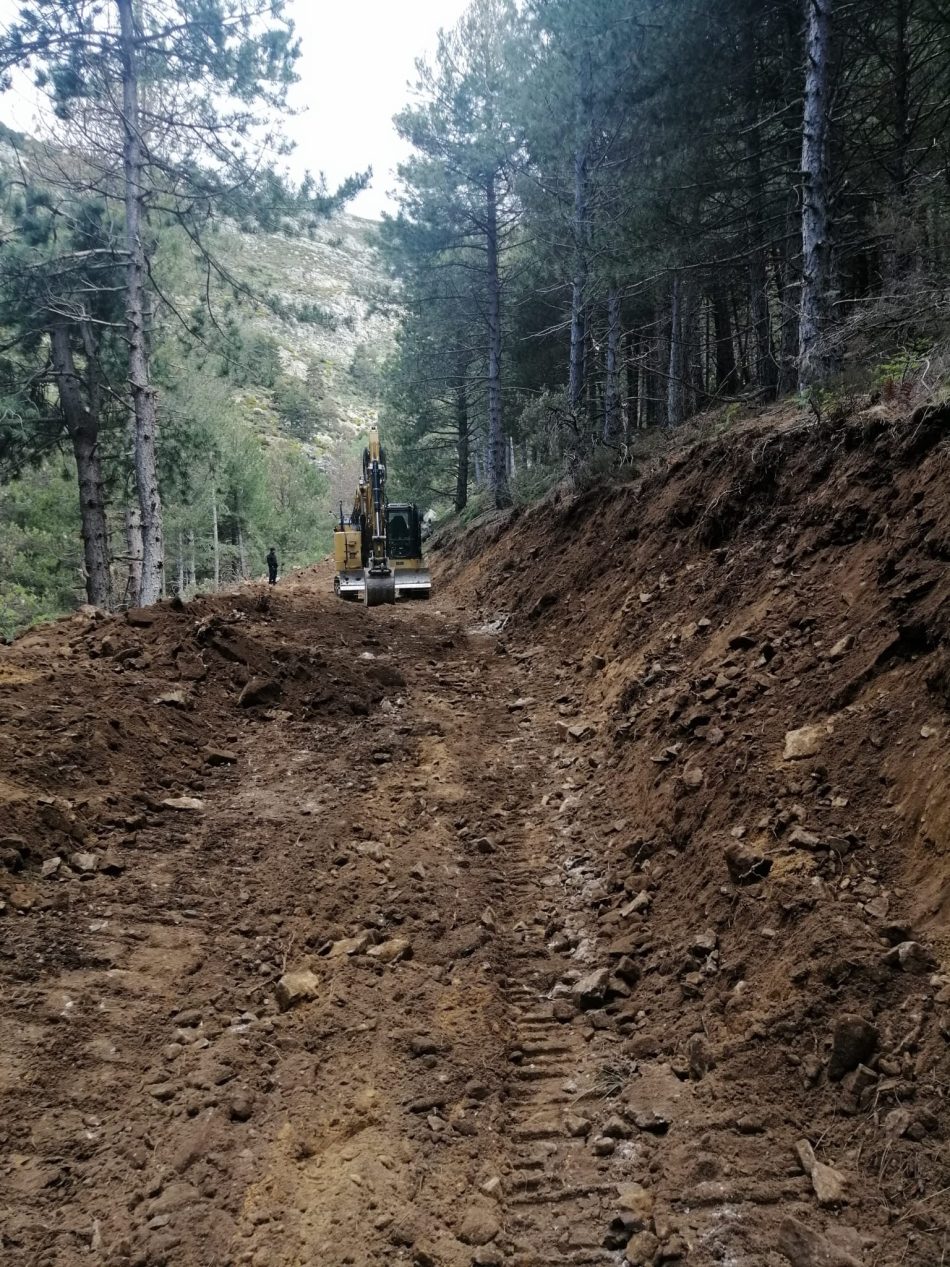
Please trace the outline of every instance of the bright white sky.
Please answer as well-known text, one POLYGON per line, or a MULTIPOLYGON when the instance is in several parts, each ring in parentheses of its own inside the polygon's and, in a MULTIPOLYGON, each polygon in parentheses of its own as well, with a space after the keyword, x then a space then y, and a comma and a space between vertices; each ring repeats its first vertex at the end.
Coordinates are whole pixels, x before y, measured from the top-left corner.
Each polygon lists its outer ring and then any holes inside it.
POLYGON ((324 170, 331 187, 351 173, 373 166, 373 187, 353 202, 352 212, 376 218, 388 204, 387 192, 394 184, 394 168, 406 153, 390 119, 407 101, 407 85, 415 80, 415 58, 434 49, 439 28, 453 26, 467 6, 467 0, 290 0, 288 6, 302 41, 301 82, 295 90, 296 104, 308 106, 307 114, 290 121, 288 132, 298 144, 292 169, 324 170))
MULTIPOLYGON (((391 117, 407 100, 409 84, 415 79, 415 58, 434 49, 438 28, 453 26, 465 8, 468 0, 290 0, 287 7, 301 39, 302 54, 298 67, 301 81, 294 90, 293 105, 306 108, 305 113, 288 121, 286 132, 298 145, 289 165, 298 178, 306 170, 324 171, 332 188, 349 175, 372 165, 374 172, 372 187, 353 201, 351 212, 376 219, 389 204, 388 193, 394 185, 394 169, 406 152, 392 126, 391 117)), ((16 88, 0 97, 0 119, 20 131, 31 132, 36 100, 32 93, 18 96, 16 88)), ((0 0, 0 25, 9 22, 20 6, 13 0, 0 0)))

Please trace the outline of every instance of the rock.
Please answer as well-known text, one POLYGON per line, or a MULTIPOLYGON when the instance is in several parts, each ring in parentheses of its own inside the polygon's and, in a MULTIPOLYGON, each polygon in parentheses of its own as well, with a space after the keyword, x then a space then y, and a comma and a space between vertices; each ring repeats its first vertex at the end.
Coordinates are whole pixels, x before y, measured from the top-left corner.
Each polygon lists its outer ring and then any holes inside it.
POLYGON ((867 1061, 876 1048, 878 1041, 878 1032, 874 1026, 862 1017, 852 1014, 844 1014, 837 1019, 833 1033, 831 1055, 828 1068, 828 1076, 830 1081, 840 1081, 843 1076, 867 1061))
POLYGON ((870 1087, 875 1085, 878 1079, 877 1073, 863 1064, 860 1064, 842 1079, 842 1088, 857 1099, 870 1087))
POLYGON ((618 1115, 614 1114, 607 1118, 604 1122, 601 1129, 601 1135, 615 1139, 625 1139, 630 1138, 632 1131, 626 1121, 618 1115))
POLYGON ((394 963, 405 958, 411 958, 412 952, 411 942, 406 938, 393 938, 372 947, 367 952, 368 956, 381 963, 387 964, 394 963))
POLYGON ((166 705, 183 709, 187 708, 189 704, 189 698, 186 692, 179 688, 173 688, 163 692, 154 698, 152 702, 159 705, 166 705))
POLYGON ((695 765, 688 765, 684 770, 682 776, 682 781, 687 788, 694 790, 700 788, 703 784, 705 776, 702 768, 695 765))
POLYGON ((598 1136, 593 1139, 591 1143, 591 1149, 595 1156, 602 1157, 609 1156, 615 1151, 616 1145, 616 1140, 607 1136, 598 1136))
POLYGON ((626 918, 633 914, 646 913, 649 909, 652 903, 652 899, 650 893, 645 890, 641 890, 633 899, 622 908, 621 915, 626 918))
POLYGON ((69 865, 75 871, 81 874, 91 874, 96 872, 98 868, 98 857, 95 853, 81 852, 76 852, 69 856, 69 865))
POLYGON ((239 707, 248 707, 269 706, 277 702, 280 698, 282 689, 280 683, 271 678, 257 677, 250 680, 241 692, 238 701, 239 707))
POLYGON ((635 1232, 647 1229, 652 1218, 654 1206, 654 1196, 639 1183, 632 1182, 618 1185, 618 1207, 623 1213, 625 1223, 631 1231, 635 1232))
POLYGON ((253 1114, 253 1100, 247 1092, 239 1092, 232 1097, 229 1106, 229 1114, 230 1120, 243 1123, 249 1120, 253 1114))
POLYGON ((688 1256, 689 1248, 684 1238, 677 1233, 664 1242, 655 1261, 660 1264, 680 1261, 688 1256))
POLYGON ((890 902, 888 895, 886 893, 882 893, 865 903, 864 908, 865 912, 874 919, 885 920, 889 912, 890 902))
POLYGON ((833 730, 831 723, 808 726, 786 732, 783 760, 797 760, 811 757, 817 754, 825 740, 833 730))
POLYGON ((103 873, 110 876, 117 876, 123 873, 126 869, 126 862, 124 858, 114 850, 110 849, 105 854, 100 863, 99 870, 103 873))
POLYGON ((779 1229, 777 1244, 778 1251, 787 1258, 793 1267, 863 1267, 859 1260, 839 1248, 818 1231, 787 1215, 783 1220, 779 1229))
POLYGON ((564 1130, 569 1137, 576 1138, 586 1138, 590 1131, 592 1126, 591 1120, 580 1115, 574 1114, 566 1114, 564 1118, 564 1130))
POLYGON ((757 640, 753 634, 749 631, 743 631, 739 633, 731 636, 728 642, 728 647, 732 650, 749 650, 755 647, 757 640))
POLYGON ((809 1140, 802 1139, 796 1143, 795 1150, 803 1170, 810 1178, 819 1204, 823 1206, 831 1206, 841 1204, 844 1199, 845 1178, 839 1171, 817 1160, 809 1140))
POLYGON ((744 1114, 736 1119, 735 1127, 740 1135, 751 1136, 762 1134, 764 1130, 764 1125, 761 1118, 748 1114, 744 1114))
POLYGON ((734 883, 738 885, 749 884, 766 879, 772 867, 772 859, 736 841, 725 848, 724 854, 729 873, 734 883))
POLYGON ((554 605, 559 601, 560 596, 557 592, 549 591, 541 595, 534 604, 528 613, 528 618, 533 620, 538 618, 545 610, 554 605))
POLYGON ((888 964, 905 972, 914 973, 925 973, 931 971, 934 965, 934 960, 930 953, 919 943, 915 941, 903 941, 891 949, 884 957, 888 964))
POLYGON ((518 712, 532 707, 537 702, 533 697, 523 697, 510 702, 507 706, 509 712, 518 712))
POLYGON ((651 1231, 645 1230, 634 1235, 627 1244, 625 1251, 625 1258, 632 1267, 651 1267, 660 1247, 660 1241, 651 1231))
POLYGON ((321 981, 312 971, 305 969, 284 974, 278 982, 276 992, 277 1003, 281 1011, 286 1011, 300 1004, 314 1000, 319 996, 321 981))
POLYGON ((204 811, 205 806, 203 801, 198 798, 187 796, 179 796, 164 799, 161 803, 165 808, 180 812, 191 812, 200 813, 204 811))
POLYGON ((689 947, 690 953, 699 958, 705 958, 718 948, 718 936, 714 929, 706 929, 692 938, 689 947))
POLYGON ((236 764, 238 760, 238 754, 230 750, 208 747, 205 752, 205 763, 210 766, 223 766, 236 764))
POLYGON ((568 727, 567 734, 570 739, 575 742, 581 742, 593 736, 595 731, 594 727, 588 723, 580 723, 568 727))
POLYGON ((851 634, 847 634, 837 641, 828 653, 828 659, 834 661, 840 660, 850 651, 854 644, 854 636, 851 634))
POLYGON ((474 1251, 471 1261, 474 1267, 503 1267, 504 1261, 504 1257, 500 1250, 493 1246, 482 1246, 474 1251))
POLYGON ((632 1119, 636 1127, 642 1131, 660 1136, 666 1135, 669 1128, 669 1121, 665 1116, 653 1109, 633 1111, 632 1119))
POLYGON ((903 1137, 906 1133, 911 1123, 911 1116, 908 1110, 902 1107, 896 1107, 889 1112, 884 1119, 883 1124, 884 1133, 888 1138, 895 1139, 903 1137))
POLYGON ((409 1042, 409 1046, 411 1054, 416 1057, 420 1057, 437 1054, 441 1049, 440 1044, 428 1035, 418 1035, 411 1038, 409 1042))
POLYGON ((697 1081, 702 1079, 716 1064, 707 1039, 704 1034, 697 1032, 690 1036, 687 1042, 686 1054, 689 1076, 697 1081))
POLYGON ((489 1210, 473 1206, 465 1215, 456 1230, 456 1237, 465 1244, 475 1246, 484 1246, 495 1240, 501 1230, 500 1223, 494 1214, 489 1210))
POLYGON ((146 1087, 146 1091, 152 1098, 162 1103, 170 1101, 178 1092, 180 1088, 179 1083, 170 1081, 166 1082, 153 1084, 146 1087))
POLYGON ((42 878, 49 878, 53 876, 60 870, 62 863, 62 859, 57 855, 45 860, 41 865, 40 871, 42 878))
POLYGON ((789 844, 798 847, 807 849, 812 851, 821 848, 821 839, 813 833, 808 831, 800 826, 795 826, 789 834, 787 839, 789 844))
POLYGON ((609 988, 609 973, 607 969, 597 969, 587 974, 574 984, 571 991, 572 995, 579 1006, 586 1009, 602 1007, 607 1000, 609 988))
POLYGON ((331 959, 350 956, 361 953, 372 944, 372 935, 367 931, 353 937, 341 939, 332 943, 326 957, 331 959))
POLYGON ((145 628, 149 627, 155 623, 158 614, 154 609, 148 608, 129 608, 125 613, 125 619, 128 624, 132 626, 145 628))

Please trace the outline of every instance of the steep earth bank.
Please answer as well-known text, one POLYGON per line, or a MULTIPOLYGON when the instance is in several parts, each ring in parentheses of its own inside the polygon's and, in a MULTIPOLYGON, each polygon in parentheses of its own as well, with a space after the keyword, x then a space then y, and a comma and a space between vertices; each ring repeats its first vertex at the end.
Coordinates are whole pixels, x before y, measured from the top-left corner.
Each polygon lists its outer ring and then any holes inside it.
POLYGON ((372 613, 334 602, 320 568, 272 594, 252 590, 110 619, 86 612, 0 648, 0 1262, 121 1267, 372 1265, 730 1264, 734 1267, 934 1267, 950 1247, 947 775, 948 417, 895 421, 868 414, 832 431, 760 423, 683 456, 646 481, 495 518, 443 553, 434 602, 372 613))

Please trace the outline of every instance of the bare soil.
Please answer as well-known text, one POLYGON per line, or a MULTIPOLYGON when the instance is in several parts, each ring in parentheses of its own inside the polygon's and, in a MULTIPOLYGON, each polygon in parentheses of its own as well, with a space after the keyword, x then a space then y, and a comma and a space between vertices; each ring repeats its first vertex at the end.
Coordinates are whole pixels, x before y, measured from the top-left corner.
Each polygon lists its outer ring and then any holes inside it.
POLYGON ((0 648, 0 1264, 296 1267, 690 1263, 690 1267, 936 1267, 950 1252, 950 858, 948 773, 950 490, 946 414, 895 420, 872 411, 832 430, 766 421, 679 455, 639 484, 553 498, 530 513, 498 515, 441 549, 433 602, 368 611, 333 600, 325 568, 286 584, 110 618, 86 611, 0 648))

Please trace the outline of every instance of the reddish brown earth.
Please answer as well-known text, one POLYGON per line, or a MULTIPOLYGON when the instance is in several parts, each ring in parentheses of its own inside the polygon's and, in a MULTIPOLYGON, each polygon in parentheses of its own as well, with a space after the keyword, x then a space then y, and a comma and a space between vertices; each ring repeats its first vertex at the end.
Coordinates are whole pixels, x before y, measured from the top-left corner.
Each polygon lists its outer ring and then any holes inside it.
POLYGON ((321 569, 267 596, 252 589, 129 618, 81 614, 0 648, 0 1260, 2 1264, 428 1266, 688 1263, 692 1267, 937 1267, 950 1252, 950 991, 948 781, 950 487, 946 414, 898 421, 869 413, 832 430, 758 423, 672 459, 637 485, 554 499, 526 514, 495 516, 443 551, 433 602, 372 612, 333 601, 321 569))

